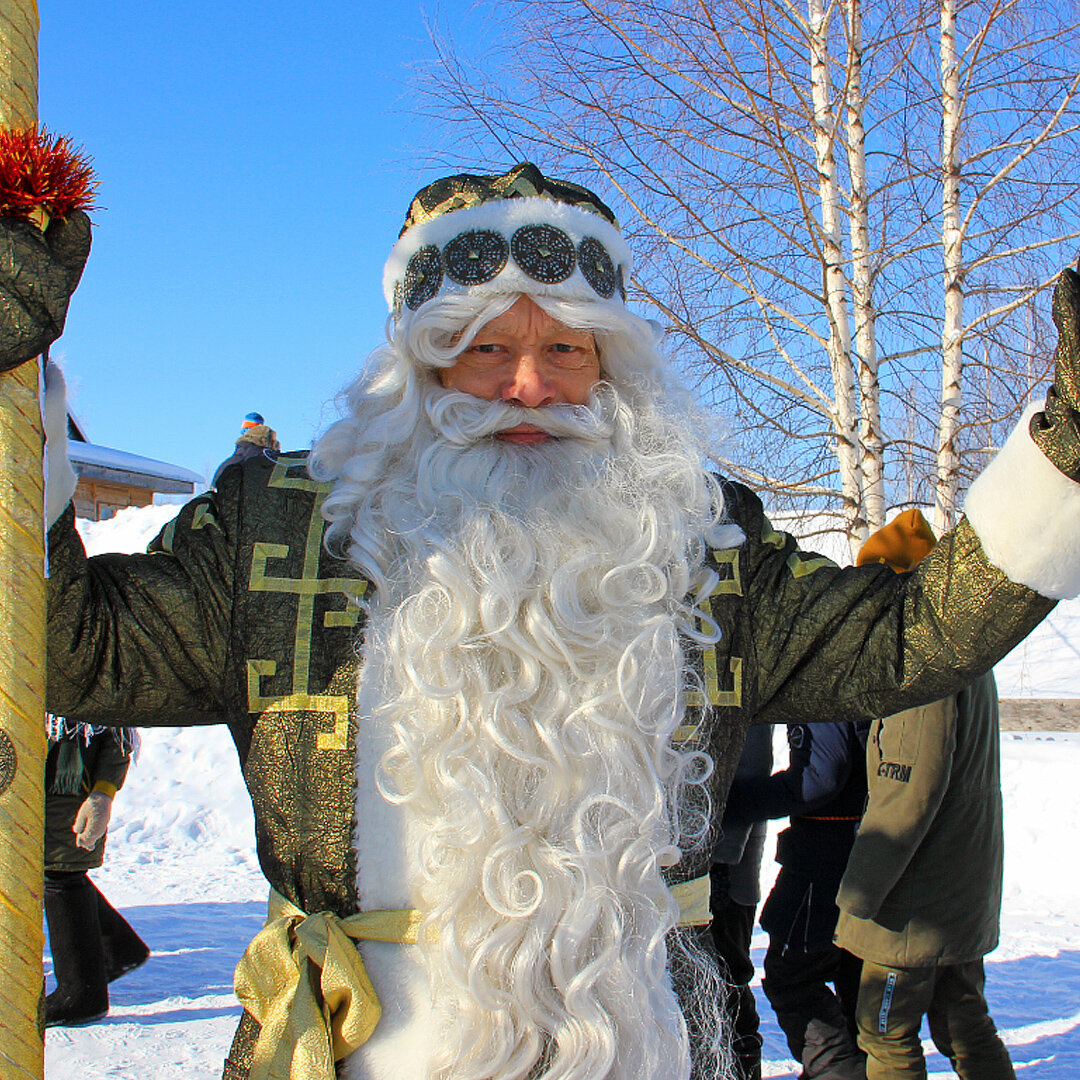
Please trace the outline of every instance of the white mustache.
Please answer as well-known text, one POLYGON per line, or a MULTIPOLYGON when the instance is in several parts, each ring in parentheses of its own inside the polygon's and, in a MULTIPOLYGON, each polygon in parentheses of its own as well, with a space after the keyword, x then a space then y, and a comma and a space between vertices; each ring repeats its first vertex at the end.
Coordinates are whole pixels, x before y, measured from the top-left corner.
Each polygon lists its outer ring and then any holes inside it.
POLYGON ((577 439, 588 442, 608 442, 614 433, 616 402, 615 396, 604 383, 595 388, 589 402, 583 405, 558 404, 539 408, 527 408, 496 401, 487 401, 466 393, 450 389, 427 396, 425 406, 429 420, 436 432, 454 446, 465 448, 503 431, 527 424, 556 437, 577 439))

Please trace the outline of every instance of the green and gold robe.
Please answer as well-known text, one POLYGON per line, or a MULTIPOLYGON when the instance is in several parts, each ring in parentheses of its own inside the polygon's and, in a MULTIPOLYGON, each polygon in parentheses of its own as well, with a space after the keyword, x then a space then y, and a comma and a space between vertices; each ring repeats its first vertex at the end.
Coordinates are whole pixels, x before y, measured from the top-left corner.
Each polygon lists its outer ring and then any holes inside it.
MULTIPOLYGON (((272 887, 307 913, 327 909, 343 917, 356 912, 356 876, 352 844, 357 717, 355 708, 365 580, 344 560, 326 551, 320 505, 328 489, 307 477, 305 454, 286 454, 275 462, 259 457, 225 471, 217 489, 191 500, 142 555, 84 556, 70 507, 49 533, 48 709, 96 724, 159 725, 229 724, 254 806, 259 861, 272 887)), ((827 559, 802 552, 791 537, 772 528, 756 495, 740 485, 724 484, 728 514, 746 533, 743 545, 708 555, 720 578, 704 604, 723 630, 720 642, 695 656, 705 693, 692 694, 680 740, 708 751, 717 765, 710 781, 717 824, 748 724, 858 719, 889 714, 955 692, 1010 649, 1053 607, 1053 602, 1011 581, 987 561, 972 529, 963 522, 912 575, 898 576, 886 567, 839 568, 827 559)), ((711 845, 704 845, 670 870, 672 884, 706 875, 711 845)), ((226 1068, 226 1077, 244 1075, 242 1045, 226 1068)))

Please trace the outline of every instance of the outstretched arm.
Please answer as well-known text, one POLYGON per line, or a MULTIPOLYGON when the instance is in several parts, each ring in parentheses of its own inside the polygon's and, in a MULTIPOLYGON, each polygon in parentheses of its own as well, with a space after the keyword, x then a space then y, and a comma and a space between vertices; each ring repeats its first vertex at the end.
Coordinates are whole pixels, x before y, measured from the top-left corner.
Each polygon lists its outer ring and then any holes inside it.
MULTIPOLYGON (((1066 270, 1054 294, 1054 317, 1059 329, 1055 380, 1045 404, 1035 406, 968 492, 964 517, 912 574, 897 575, 885 566, 840 569, 827 560, 801 551, 791 537, 773 530, 756 497, 736 484, 725 489, 730 509, 748 537, 738 556, 738 590, 754 655, 746 667, 756 678, 745 694, 747 710, 757 723, 807 722, 825 715, 843 720, 890 715, 956 693, 992 666, 1030 632, 1059 599, 1080 594, 1080 328, 1080 275, 1066 270)), ((714 615, 722 623, 726 594, 712 599, 714 615)))
POLYGON ((192 499, 154 543, 155 553, 139 555, 100 555, 88 560, 74 525, 74 513, 70 504, 49 532, 48 630, 46 704, 50 711, 96 723, 137 726, 219 722, 229 719, 224 686, 234 572, 233 531, 213 494, 192 499))
MULTIPOLYGON (((896 713, 956 693, 1007 653, 1053 608, 1055 601, 1011 577, 989 559, 972 525, 966 520, 944 537, 914 573, 899 575, 884 565, 840 568, 827 559, 801 550, 793 538, 772 528, 757 497, 740 485, 725 486, 729 510, 746 532, 747 540, 738 552, 738 579, 709 599, 715 617, 744 652, 743 707, 754 723, 812 723, 821 719, 858 720, 896 713)), ((1073 496, 1080 501, 1080 484, 1073 496)))

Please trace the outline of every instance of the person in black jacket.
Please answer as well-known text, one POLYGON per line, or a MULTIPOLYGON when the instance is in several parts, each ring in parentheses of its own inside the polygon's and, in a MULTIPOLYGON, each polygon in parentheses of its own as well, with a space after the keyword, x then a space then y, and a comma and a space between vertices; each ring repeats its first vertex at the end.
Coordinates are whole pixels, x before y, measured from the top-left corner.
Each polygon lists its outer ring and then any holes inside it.
POLYGON ((115 792, 123 785, 138 738, 134 730, 96 727, 73 719, 49 714, 45 720, 49 743, 45 766, 44 904, 56 989, 45 998, 44 1027, 86 1024, 107 1014, 109 1003, 108 984, 147 961, 150 951, 146 943, 89 879, 87 871, 102 866, 107 831, 115 792))
MULTIPOLYGON (((750 953, 752 934, 760 893, 759 879, 766 831, 764 822, 749 822, 724 814, 721 825, 721 835, 714 849, 711 871, 710 933, 729 985, 724 1005, 731 1029, 735 1080, 760 1080, 762 1039, 754 994, 750 984, 754 971, 750 953)), ((756 726, 749 730, 736 771, 736 777, 760 779, 769 776, 772 768, 772 727, 756 726)))
POLYGON ((729 798, 728 814, 749 822, 791 816, 790 825, 778 837, 777 858, 782 867, 761 913, 761 924, 770 937, 764 964, 763 988, 795 1058, 802 1064, 804 1080, 865 1080, 864 1056, 856 1044, 855 1007, 858 993, 860 961, 832 943, 838 913, 835 898, 866 798, 865 745, 868 723, 788 724, 789 767, 768 777, 735 777, 729 798))

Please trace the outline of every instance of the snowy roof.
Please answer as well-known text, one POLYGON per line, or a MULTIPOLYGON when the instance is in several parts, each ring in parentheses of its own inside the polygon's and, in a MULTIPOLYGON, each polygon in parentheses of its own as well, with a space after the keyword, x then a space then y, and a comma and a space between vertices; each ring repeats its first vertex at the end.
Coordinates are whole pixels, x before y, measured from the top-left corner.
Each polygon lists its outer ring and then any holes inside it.
POLYGON ((68 439, 69 457, 78 476, 90 479, 103 479, 125 482, 163 492, 191 492, 206 481, 203 476, 175 465, 123 451, 90 443, 68 439))

